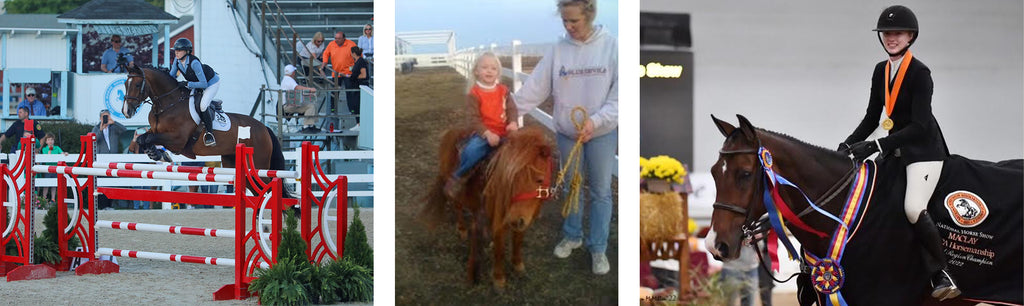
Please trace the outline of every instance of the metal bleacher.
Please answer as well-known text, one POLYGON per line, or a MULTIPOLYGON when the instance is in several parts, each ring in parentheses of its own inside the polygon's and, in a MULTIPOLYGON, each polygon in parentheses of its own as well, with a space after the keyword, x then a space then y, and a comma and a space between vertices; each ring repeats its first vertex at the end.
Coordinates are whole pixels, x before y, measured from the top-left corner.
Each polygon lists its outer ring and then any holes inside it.
MULTIPOLYGON (((322 32, 326 43, 332 43, 335 31, 345 32, 346 39, 356 42, 366 24, 373 24, 373 0, 233 0, 233 6, 240 16, 246 16, 246 23, 250 33, 261 51, 266 62, 273 70, 278 80, 282 76, 284 66, 290 64, 302 67, 296 62, 295 49, 296 42, 309 43, 316 32, 322 32)), ((355 115, 337 114, 338 104, 336 99, 318 99, 318 106, 321 114, 326 117, 319 121, 322 133, 312 134, 301 134, 276 126, 280 130, 284 131, 279 134, 283 142, 311 141, 330 146, 351 142, 350 138, 358 133, 346 130, 355 124, 355 115)), ((308 76, 300 69, 295 79, 304 85, 317 88, 319 92, 338 92, 342 89, 332 82, 312 73, 308 76)), ((252 115, 259 118, 256 106, 272 96, 277 96, 268 92, 254 103, 252 115)), ((267 116, 264 123, 270 126, 278 125, 276 116, 267 116)))

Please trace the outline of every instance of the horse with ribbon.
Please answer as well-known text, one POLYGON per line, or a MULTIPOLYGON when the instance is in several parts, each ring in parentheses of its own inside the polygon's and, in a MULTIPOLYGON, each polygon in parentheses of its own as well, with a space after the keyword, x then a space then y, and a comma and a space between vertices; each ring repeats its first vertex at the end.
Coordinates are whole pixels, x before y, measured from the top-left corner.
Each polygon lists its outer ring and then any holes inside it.
MULTIPOLYGON (((920 261, 921 246, 903 212, 902 202, 905 180, 898 160, 869 161, 859 164, 837 152, 808 144, 785 135, 756 128, 743 116, 739 116, 740 126, 736 127, 712 116, 717 127, 726 138, 717 161, 711 169, 717 191, 710 234, 705 238, 708 249, 715 258, 729 260, 737 258, 742 244, 768 230, 769 244, 779 239, 791 254, 799 254, 802 269, 799 281, 801 305, 900 305, 941 304, 930 296, 929 276, 936 271, 926 271, 928 266, 920 261), (790 235, 800 242, 800 252, 789 239, 790 235)), ((943 234, 951 274, 959 281, 964 295, 941 305, 968 305, 980 302, 1005 305, 1020 305, 1022 298, 1022 272, 1021 195, 1008 195, 1009 203, 975 204, 972 208, 988 210, 988 221, 979 232, 964 228, 964 224, 982 225, 976 212, 968 222, 952 226, 942 207, 946 201, 950 216, 965 215, 970 211, 957 210, 958 199, 967 199, 969 203, 981 203, 983 198, 1007 197, 994 190, 969 187, 944 172, 932 200, 929 211, 943 234), (953 200, 947 199, 964 188, 975 190, 953 200)), ((991 177, 1019 185, 1024 184, 1024 171, 1019 160, 997 164, 973 161, 969 164, 986 169, 974 170, 972 178, 991 177)), ((947 162, 966 159, 953 155, 947 162)))
POLYGON ((466 174, 468 178, 466 185, 455 198, 449 198, 443 191, 445 183, 458 166, 459 158, 459 143, 473 135, 474 127, 456 127, 445 132, 440 143, 440 160, 439 171, 426 197, 426 202, 419 214, 419 219, 425 222, 432 229, 443 219, 447 207, 454 211, 460 236, 464 239, 469 238, 470 253, 467 264, 467 279, 471 282, 477 281, 478 261, 485 246, 482 241, 491 236, 493 244, 493 279, 495 288, 503 289, 506 281, 504 266, 505 237, 511 230, 512 240, 512 262, 517 272, 525 272, 522 251, 524 233, 538 216, 543 203, 552 196, 551 179, 554 170, 555 146, 542 129, 535 126, 528 126, 509 134, 503 142, 492 154, 490 158, 466 174), (467 216, 469 220, 468 234, 465 222, 467 216))
POLYGON ((193 158, 197 155, 206 156, 221 155, 223 167, 234 167, 234 148, 238 142, 254 148, 253 163, 259 169, 284 170, 285 162, 280 144, 272 131, 257 120, 248 116, 232 113, 221 113, 217 115, 227 122, 223 131, 214 128, 213 132, 217 138, 236 141, 221 141, 214 146, 195 145, 200 131, 197 115, 191 113, 194 108, 188 104, 189 93, 186 89, 178 87, 177 81, 167 73, 154 68, 129 67, 125 86, 126 92, 122 112, 130 119, 144 102, 153 105, 149 115, 150 130, 137 138, 138 147, 154 160, 171 162, 166 153, 156 149, 155 145, 161 145, 171 152, 193 158))

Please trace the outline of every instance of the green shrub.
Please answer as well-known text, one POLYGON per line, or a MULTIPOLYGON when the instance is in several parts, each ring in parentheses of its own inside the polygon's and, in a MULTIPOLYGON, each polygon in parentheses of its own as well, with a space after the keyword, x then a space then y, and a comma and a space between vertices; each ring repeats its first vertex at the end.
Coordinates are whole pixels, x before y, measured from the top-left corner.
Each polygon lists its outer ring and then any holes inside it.
POLYGON ((373 294, 373 275, 372 270, 357 264, 349 260, 340 260, 327 263, 322 269, 327 270, 324 274, 327 277, 322 281, 327 282, 335 282, 331 286, 337 288, 336 292, 339 302, 368 302, 372 300, 373 294))
MULTIPOLYGON (((35 236, 34 250, 33 251, 35 263, 51 263, 55 264, 60 262, 61 258, 59 254, 58 233, 59 228, 58 224, 57 215, 60 212, 59 205, 54 204, 49 206, 43 220, 43 224, 45 228, 40 235, 35 236)), ((81 245, 77 237, 72 237, 68 243, 69 250, 73 250, 81 245)))
POLYGON ((373 252, 372 248, 369 244, 364 225, 359 217, 360 212, 358 205, 354 203, 355 216, 346 235, 344 246, 344 255, 345 259, 350 260, 359 265, 367 268, 373 270, 373 252))
POLYGON ((312 266, 305 260, 296 262, 289 258, 282 258, 269 269, 261 269, 256 272, 257 279, 252 281, 248 288, 250 292, 258 292, 260 303, 264 305, 307 305, 313 302, 307 287, 310 281, 312 266))

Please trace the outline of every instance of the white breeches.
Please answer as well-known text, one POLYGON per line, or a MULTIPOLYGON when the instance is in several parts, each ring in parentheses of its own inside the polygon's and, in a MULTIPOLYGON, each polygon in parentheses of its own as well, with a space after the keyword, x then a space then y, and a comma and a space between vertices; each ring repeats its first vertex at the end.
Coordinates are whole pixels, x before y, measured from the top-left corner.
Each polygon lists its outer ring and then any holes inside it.
MULTIPOLYGON (((200 102, 200 111, 206 111, 209 106, 214 98, 219 88, 220 82, 214 83, 216 84, 211 85, 205 89, 202 98, 200 102)), ((194 104, 194 96, 190 98, 190 104, 194 104)), ((192 92, 194 95, 194 88, 192 92)))
POLYGON ((911 224, 916 224, 921 212, 927 209, 928 202, 932 195, 936 187, 940 177, 943 165, 943 161, 924 161, 910 164, 906 168, 907 178, 907 182, 904 206, 906 215, 911 224))

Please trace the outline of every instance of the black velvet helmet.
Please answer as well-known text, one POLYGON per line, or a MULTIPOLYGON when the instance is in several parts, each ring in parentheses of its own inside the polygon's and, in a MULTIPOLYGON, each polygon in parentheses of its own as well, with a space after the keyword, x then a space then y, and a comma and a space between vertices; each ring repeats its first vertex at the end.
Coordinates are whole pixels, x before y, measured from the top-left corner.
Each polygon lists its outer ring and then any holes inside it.
POLYGON ((182 50, 186 51, 190 53, 193 51, 193 45, 191 41, 189 39, 185 38, 180 38, 174 43, 173 48, 175 50, 182 50))
MULTIPOLYGON (((884 45, 882 41, 881 32, 892 31, 910 31, 914 33, 913 37, 910 41, 907 48, 911 46, 919 36, 919 25, 915 14, 907 7, 900 5, 894 5, 883 10, 873 31, 879 32, 879 41, 884 45)), ((902 54, 907 50, 905 49, 898 53, 902 54)))

